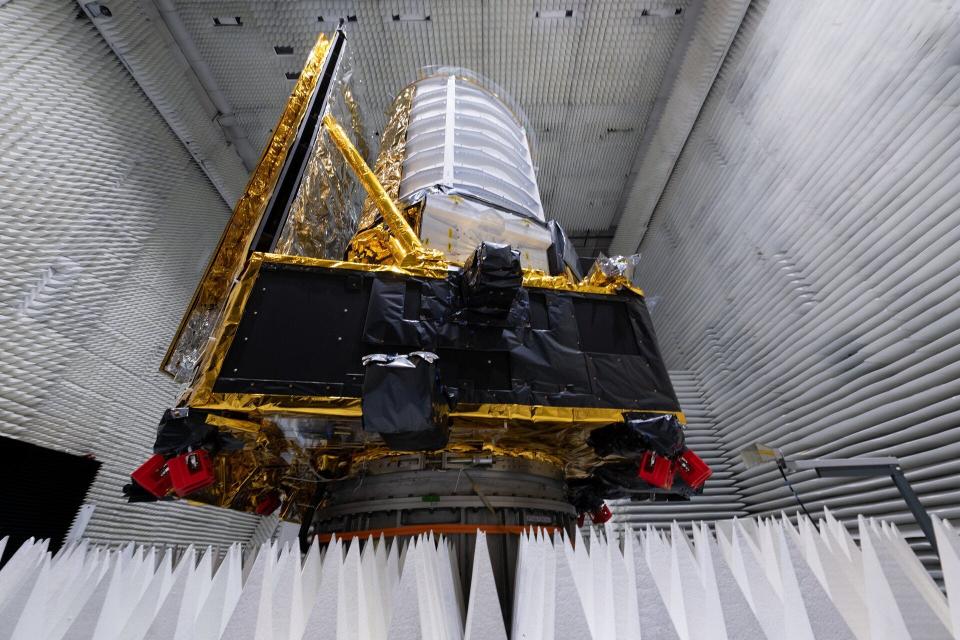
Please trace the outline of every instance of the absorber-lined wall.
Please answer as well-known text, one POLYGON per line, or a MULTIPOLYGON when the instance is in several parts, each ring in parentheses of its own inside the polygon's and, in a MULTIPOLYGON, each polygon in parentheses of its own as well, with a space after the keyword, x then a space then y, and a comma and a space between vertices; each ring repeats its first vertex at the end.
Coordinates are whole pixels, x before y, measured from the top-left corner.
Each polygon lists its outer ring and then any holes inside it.
POLYGON ((78 454, 91 453, 104 463, 87 499, 97 507, 86 533, 95 541, 139 540, 179 544, 220 544, 250 538, 257 521, 248 515, 174 505, 128 505, 120 489, 154 440, 156 419, 177 392, 175 384, 157 371, 163 352, 230 212, 226 204, 86 17, 74 1, 16 1, 0 7, 0 32, 18 36, 0 38, 0 167, 0 219, 0 295, 4 302, 0 318, 0 434, 78 454))
MULTIPOLYGON (((920 3, 905 9, 897 2, 824 2, 753 3, 670 179, 642 244, 639 280, 655 303, 652 313, 669 366, 695 372, 728 456, 757 441, 806 457, 898 456, 927 509, 948 518, 960 516, 960 381, 960 296, 960 181, 960 76, 956 67, 960 17, 948 4, 920 3)), ((827 504, 841 517, 859 512, 891 519, 919 542, 919 531, 890 480, 822 480, 798 474, 799 489, 811 511, 827 504)), ((748 470, 735 466, 747 511, 761 515, 795 507, 774 466, 748 470)))

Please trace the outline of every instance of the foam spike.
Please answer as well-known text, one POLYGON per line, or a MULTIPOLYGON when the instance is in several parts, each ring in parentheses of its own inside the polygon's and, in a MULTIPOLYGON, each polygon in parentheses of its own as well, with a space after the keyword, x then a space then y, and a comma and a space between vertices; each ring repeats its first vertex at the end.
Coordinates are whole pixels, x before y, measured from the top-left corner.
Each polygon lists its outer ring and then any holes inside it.
POLYGON ((192 640, 194 629, 199 609, 209 592, 212 576, 212 549, 208 547, 197 565, 190 573, 187 580, 180 608, 174 640, 192 640))
POLYGON ((671 524, 670 560, 671 564, 671 608, 675 610, 675 615, 685 618, 684 626, 680 627, 682 638, 698 638, 709 637, 714 631, 705 615, 707 601, 699 566, 694 558, 686 535, 675 521, 671 524))
POLYGON ((614 637, 626 640, 640 640, 639 617, 635 595, 635 581, 631 579, 625 560, 611 528, 607 528, 607 552, 609 557, 610 575, 611 603, 614 615, 613 623, 614 631, 614 637))
MULTIPOLYGON (((308 550, 303 562, 303 567, 301 581, 302 591, 302 599, 304 606, 304 625, 305 623, 320 586, 322 561, 322 556, 320 552, 318 540, 315 537, 308 550)), ((292 631, 291 636, 300 637, 296 633, 292 631)), ((298 630, 301 636, 303 629, 298 630)))
POLYGON ((635 534, 630 524, 624 523, 622 533, 623 550, 621 556, 623 564, 624 575, 617 591, 623 599, 616 604, 621 619, 618 623, 618 633, 630 640, 639 640, 641 627, 639 607, 637 599, 637 584, 635 563, 636 559, 635 542, 635 534), (636 621, 635 628, 630 628, 629 626, 632 621, 636 621), (628 625, 626 629, 622 627, 628 625))
POLYGON ((937 616, 945 628, 949 629, 952 625, 950 618, 949 607, 947 600, 933 579, 913 552, 905 538, 901 534, 894 523, 883 523, 885 534, 885 545, 905 573, 916 590, 923 598, 925 602, 937 616))
POLYGON ((272 546, 262 545, 256 555, 241 594, 226 626, 222 637, 240 640, 262 640, 272 633, 272 618, 271 613, 274 566, 276 562, 272 546))
POLYGON ((375 553, 374 557, 380 590, 379 595, 379 602, 382 609, 382 617, 384 629, 389 622, 392 612, 392 597, 394 586, 392 578, 387 568, 388 562, 388 555, 387 543, 382 533, 376 543, 375 553))
POLYGON ((591 542, 590 553, 593 570, 593 594, 594 608, 592 628, 596 637, 615 637, 616 614, 614 607, 614 602, 612 576, 612 559, 608 542, 605 535, 595 535, 597 527, 591 527, 591 542))
POLYGON ((780 572, 778 545, 775 543, 771 525, 769 520, 763 520, 757 523, 757 533, 758 545, 760 552, 760 559, 769 583, 774 589, 781 601, 785 600, 782 588, 783 583, 780 572))
POLYGON ((780 559, 779 563, 781 575, 787 637, 802 640, 827 637, 839 640, 854 640, 854 636, 824 589, 801 555, 794 537, 797 532, 787 532, 784 527, 774 531, 779 549, 780 559))
POLYGON ((379 638, 383 636, 385 629, 384 608, 379 605, 383 597, 383 591, 380 583, 381 575, 378 571, 375 546, 372 536, 368 536, 361 553, 360 560, 360 581, 358 587, 358 602, 359 610, 367 613, 359 615, 359 633, 361 638, 379 638))
POLYGON ((89 594, 93 586, 85 584, 92 572, 88 569, 84 571, 84 557, 74 549, 62 551, 50 563, 48 568, 41 565, 41 572, 46 573, 46 577, 40 576, 36 584, 13 632, 12 636, 15 640, 31 638, 56 638, 62 635, 66 628, 63 619, 78 608, 89 594))
POLYGON ((801 550, 811 569, 817 577, 827 595, 834 603, 850 630, 858 640, 869 640, 869 619, 862 595, 862 575, 853 574, 848 571, 850 560, 835 542, 830 544, 830 535, 825 535, 828 525, 825 519, 820 521, 821 533, 816 532, 809 518, 800 517, 801 550))
POLYGON ((870 624, 871 637, 879 640, 911 637, 892 590, 884 574, 879 557, 875 549, 866 520, 861 516, 858 521, 861 547, 863 555, 864 580, 866 587, 866 600, 870 624))
POLYGON ((10 637, 14 640, 43 637, 43 617, 45 606, 53 594, 55 576, 51 577, 51 561, 45 561, 33 577, 35 581, 29 588, 25 588, 11 604, 12 607, 18 607, 17 614, 17 619, 10 618, 16 622, 4 631, 0 631, 0 636, 10 637))
MULTIPOLYGON (((949 600, 943 596, 895 524, 860 519, 860 547, 828 511, 818 532, 807 517, 742 520, 712 527, 691 522, 693 542, 677 522, 667 531, 648 526, 638 535, 628 526, 604 525, 570 538, 536 529, 521 534, 517 557, 512 637, 540 640, 617 637, 629 640, 733 639, 761 637, 794 640, 829 638, 837 640, 951 638, 960 618, 956 593, 960 590, 960 538, 950 523, 934 519, 949 600)), ((421 535, 404 546, 402 540, 352 540, 346 548, 335 538, 322 553, 315 543, 303 557, 289 544, 264 546, 247 554, 247 581, 240 546, 232 546, 214 573, 212 549, 199 558, 191 546, 174 567, 173 554, 131 544, 113 552, 83 542, 52 554, 43 540, 24 543, 0 573, 0 636, 17 640, 115 638, 122 640, 165 638, 264 640, 345 640, 507 638, 487 535, 477 533, 469 600, 465 605, 451 543, 445 536, 421 535)))
POLYGON ((632 535, 625 541, 624 554, 625 560, 630 568, 635 584, 634 597, 637 601, 637 606, 640 634, 644 640, 677 640, 679 636, 662 593, 656 583, 643 549, 638 553, 633 546, 637 539, 632 535))
POLYGON ((577 527, 574 531, 573 561, 570 565, 574 575, 574 583, 582 601, 585 612, 588 612, 588 625, 592 620, 594 608, 593 597, 593 569, 589 557, 586 545, 577 527))
POLYGON ((24 542, 21 546, 0 572, 0 638, 6 640, 12 633, 37 579, 42 564, 48 560, 44 557, 39 547, 32 538, 24 542))
POLYGON ((876 638, 895 637, 934 640, 952 637, 947 629, 912 583, 909 577, 886 544, 885 536, 874 520, 868 521, 861 517, 858 521, 866 582, 868 591, 872 588, 876 598, 867 599, 871 612, 871 635, 876 638), (885 621, 889 626, 881 628, 885 621), (892 635, 895 629, 898 635, 892 635))
POLYGON ((289 544, 285 544, 281 553, 277 565, 271 605, 273 628, 272 637, 284 640, 290 637, 292 629, 301 629, 303 622, 303 601, 301 567, 299 550, 295 553, 289 544))
POLYGON ((733 527, 732 555, 734 560, 730 566, 741 589, 768 638, 778 638, 782 633, 784 622, 783 602, 770 583, 759 557, 760 552, 740 520, 733 527))
POLYGON ((424 571, 422 558, 421 545, 414 543, 406 549, 405 560, 400 579, 393 608, 393 614, 387 632, 387 640, 417 640, 428 637, 423 633, 427 625, 423 624, 425 613, 420 591, 421 575, 424 571))
POLYGON ((193 633, 194 640, 218 640, 240 594, 241 589, 239 560, 240 549, 239 545, 235 544, 230 546, 212 581, 206 598, 199 609, 193 633))
MULTIPOLYGON (((556 558, 557 551, 556 542, 544 533, 543 539, 544 551, 544 564, 544 596, 542 632, 544 638, 555 638, 556 610, 557 575, 556 558)), ((565 546, 567 542, 559 542, 565 546)), ((563 550, 565 556, 567 551, 563 550)))
POLYGON ((384 583, 389 586, 387 594, 390 602, 392 612, 392 604, 400 579, 400 549, 403 543, 395 538, 390 544, 389 550, 387 554, 386 565, 387 580, 384 583))
MULTIPOLYGON (((669 606, 671 599, 671 569, 669 549, 663 540, 652 528, 648 527, 644 532, 642 537, 643 541, 642 545, 645 562, 662 599, 669 606)), ((682 623, 685 628, 685 620, 682 623)))
POLYGON ((695 562, 699 568, 699 575, 702 588, 703 602, 703 608, 701 616, 704 624, 704 628, 709 629, 713 636, 721 640, 726 640, 727 634, 714 565, 711 550, 708 546, 707 538, 711 535, 704 524, 700 526, 693 526, 692 533, 694 541, 695 562))
MULTIPOLYGON (((57 601, 57 616, 47 628, 46 637, 52 640, 58 640, 64 636, 96 589, 103 576, 100 563, 90 562, 85 554, 80 556, 83 565, 77 580, 65 584, 63 594, 57 601)), ((100 550, 98 549, 89 555, 100 558, 100 550)), ((104 556, 103 565, 110 561, 104 556)))
POLYGON ((530 572, 527 568, 529 564, 528 558, 529 552, 528 548, 530 543, 528 536, 522 532, 518 537, 518 543, 516 567, 513 595, 513 622, 510 637, 522 637, 527 634, 530 638, 539 638, 538 634, 528 629, 528 616, 529 608, 521 604, 527 601, 526 593, 531 579, 530 572))
POLYGON ((165 589, 169 588, 172 571, 172 551, 168 550, 164 555, 159 568, 152 576, 151 580, 136 604, 131 608, 129 616, 118 637, 127 640, 141 640, 145 635, 151 622, 155 616, 165 595, 165 589))
POLYGON ((444 547, 444 555, 449 562, 453 586, 452 594, 454 602, 456 606, 456 616, 459 621, 459 627, 462 629, 465 623, 466 612, 465 603, 463 597, 463 586, 461 582, 461 576, 455 549, 452 541, 446 539, 444 547))
POLYGON ((312 600, 305 603, 305 611, 306 621, 304 631, 299 638, 315 640, 333 640, 337 639, 339 600, 340 578, 343 562, 343 546, 341 541, 334 539, 324 555, 320 570, 320 579, 315 596, 312 600))
POLYGON ((446 628, 446 637, 457 639, 462 638, 464 626, 462 597, 460 593, 459 579, 454 577, 457 573, 454 563, 449 553, 449 548, 446 540, 442 535, 438 541, 435 559, 436 567, 439 578, 440 599, 446 628))
MULTIPOLYGON (((544 640, 576 640, 595 637, 591 633, 587 617, 585 604, 581 595, 581 591, 576 587, 575 576, 571 565, 570 558, 565 549, 554 548, 555 576, 553 637, 543 636, 544 640)), ((515 635, 511 637, 517 638, 522 636, 515 635)))
POLYGON ((176 627, 183 596, 188 578, 193 570, 195 551, 192 546, 186 549, 175 569, 168 589, 162 597, 156 614, 148 627, 144 638, 151 640, 157 640, 173 637, 176 631, 176 627))
MULTIPOLYGON (((739 586, 728 563, 721 555, 717 544, 711 535, 707 526, 702 524, 698 551, 705 578, 705 584, 708 590, 708 597, 719 604, 719 615, 726 637, 731 639, 744 638, 761 638, 765 636, 762 626, 751 608, 739 586)), ((710 615, 716 620, 718 614, 714 609, 710 615)))
POLYGON ((359 639, 360 619, 361 612, 360 603, 362 583, 360 574, 361 568, 360 539, 355 537, 350 541, 339 576, 337 618, 337 637, 342 640, 352 640, 359 639))
POLYGON ((960 638, 960 539, 950 526, 948 522, 932 515, 933 524, 943 573, 943 578, 948 598, 951 629, 955 638, 960 638))
POLYGON ((92 637, 97 626, 110 585, 116 576, 122 571, 120 554, 116 554, 108 558, 110 568, 106 574, 100 576, 94 591, 77 613, 76 617, 69 625, 63 636, 64 640, 85 640, 92 637))
POLYGON ((467 609, 465 640, 506 640, 507 637, 491 562, 484 533, 478 531, 475 546, 469 599, 467 609))

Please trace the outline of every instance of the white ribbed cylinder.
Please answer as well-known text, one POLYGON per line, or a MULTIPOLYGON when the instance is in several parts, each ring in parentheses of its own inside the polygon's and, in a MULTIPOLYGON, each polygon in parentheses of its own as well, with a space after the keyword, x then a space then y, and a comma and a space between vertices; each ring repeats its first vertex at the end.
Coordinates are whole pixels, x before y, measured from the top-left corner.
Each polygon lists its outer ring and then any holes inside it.
POLYGON ((417 82, 411 109, 400 193, 401 200, 419 191, 439 186, 467 193, 497 206, 543 221, 544 216, 526 132, 514 113, 495 95, 475 82, 453 74, 432 75, 417 82))

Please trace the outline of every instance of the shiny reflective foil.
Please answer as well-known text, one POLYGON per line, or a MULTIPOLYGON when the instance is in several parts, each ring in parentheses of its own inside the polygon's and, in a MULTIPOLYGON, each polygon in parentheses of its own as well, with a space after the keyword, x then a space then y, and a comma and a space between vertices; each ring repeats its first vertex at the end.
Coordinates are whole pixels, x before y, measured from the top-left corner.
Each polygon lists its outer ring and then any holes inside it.
MULTIPOLYGON (((363 200, 363 191, 355 174, 333 143, 325 126, 320 131, 305 168, 303 178, 275 248, 276 253, 322 258, 341 259, 356 229, 363 200)), ((350 57, 346 56, 339 63, 331 82, 329 110, 346 129, 347 136, 362 158, 367 159, 369 155, 361 113, 353 94, 353 73, 350 57)))
MULTIPOLYGON (((297 522, 302 511, 311 505, 317 486, 323 483, 364 473, 366 464, 376 460, 418 453, 389 449, 377 435, 364 433, 359 422, 359 407, 354 411, 347 407, 340 417, 318 410, 323 403, 337 404, 335 398, 290 397, 284 405, 233 405, 234 410, 253 412, 250 421, 212 416, 207 420, 246 443, 242 451, 217 455, 217 484, 205 492, 190 497, 195 500, 233 509, 255 512, 259 501, 270 491, 278 491, 284 499, 282 518, 297 522)), ((450 440, 447 446, 430 454, 487 455, 530 460, 554 466, 566 479, 585 478, 603 461, 586 441, 593 429, 623 419, 612 409, 571 409, 551 407, 525 407, 513 405, 480 405, 453 414, 450 440)))
MULTIPOLYGON (((381 146, 373 172, 385 192, 392 202, 397 203, 406 148, 406 138, 415 88, 412 84, 399 93, 388 114, 388 122, 381 139, 381 146)), ((364 201, 356 234, 349 244, 347 259, 358 262, 395 262, 396 249, 391 247, 392 235, 380 212, 380 207, 375 197, 369 197, 364 201)), ((402 208, 401 212, 409 225, 416 233, 419 229, 421 206, 416 205, 402 208)))

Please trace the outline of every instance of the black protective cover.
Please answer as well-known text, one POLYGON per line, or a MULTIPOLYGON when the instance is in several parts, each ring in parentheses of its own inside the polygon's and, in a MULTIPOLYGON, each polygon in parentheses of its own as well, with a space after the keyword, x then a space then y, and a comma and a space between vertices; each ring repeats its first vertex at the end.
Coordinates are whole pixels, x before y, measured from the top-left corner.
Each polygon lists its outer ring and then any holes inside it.
POLYGON ((442 448, 448 442, 449 430, 446 418, 447 411, 442 399, 435 365, 417 356, 410 356, 409 361, 415 363, 415 368, 391 366, 373 361, 367 365, 362 394, 363 427, 365 431, 380 434, 386 444, 396 450, 430 450, 442 448))
POLYGON ((181 408, 166 410, 157 428, 157 434, 153 449, 154 453, 170 457, 197 448, 202 447, 215 454, 222 450, 235 451, 243 448, 243 442, 228 433, 222 432, 216 427, 206 423, 207 412, 201 410, 181 408))
POLYGON ((458 395, 460 403, 478 403, 617 408, 627 411, 679 411, 679 406, 663 362, 643 297, 627 291, 617 295, 591 295, 558 290, 519 288, 505 318, 492 322, 464 313, 461 274, 452 270, 445 279, 407 277, 396 274, 277 264, 263 264, 213 390, 221 392, 361 397, 365 375, 361 357, 373 353, 404 354, 419 350, 437 352, 440 383, 458 395))
POLYGON ((627 458, 637 458, 649 449, 667 458, 675 458, 684 448, 684 438, 682 427, 675 415, 660 415, 656 416, 627 414, 623 423, 612 424, 593 430, 587 440, 600 457, 615 456, 627 458))
POLYGON ((461 279, 462 315, 469 321, 471 315, 475 315, 477 321, 482 322, 487 318, 502 319, 508 315, 522 285, 523 278, 519 251, 512 250, 510 245, 486 242, 482 242, 472 255, 466 261, 461 279))
POLYGON ((556 221, 552 220, 547 223, 552 239, 552 243, 547 252, 548 264, 551 275, 561 275, 565 273, 565 269, 569 267, 574 276, 579 280, 584 277, 580 267, 580 258, 573 244, 569 239, 560 225, 556 221))

